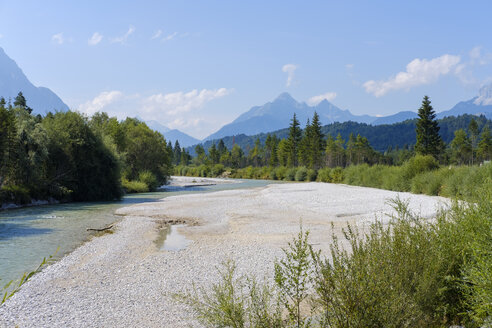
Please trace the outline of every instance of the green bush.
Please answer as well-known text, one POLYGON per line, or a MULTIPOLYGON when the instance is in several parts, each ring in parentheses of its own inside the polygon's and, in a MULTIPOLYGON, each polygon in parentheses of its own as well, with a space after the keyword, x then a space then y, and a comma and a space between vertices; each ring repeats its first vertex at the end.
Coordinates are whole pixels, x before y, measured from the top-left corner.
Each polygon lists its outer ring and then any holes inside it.
POLYGON ((307 173, 307 180, 310 181, 316 181, 318 172, 317 171, 313 169, 309 169, 307 173))
POLYGON ((0 190, 0 203, 4 203, 27 204, 31 202, 30 191, 26 188, 21 186, 15 185, 4 185, 0 190))
POLYGON ((181 295, 178 299, 192 306, 204 324, 214 327, 325 327, 336 328, 359 327, 435 327, 465 326, 469 328, 489 327, 492 314, 492 214, 492 186, 487 186, 480 191, 483 197, 474 204, 460 205, 456 203, 450 210, 441 212, 434 221, 416 216, 408 210, 408 204, 398 199, 392 201, 397 214, 387 226, 377 220, 366 233, 360 233, 349 225, 344 231, 345 241, 340 241, 333 235, 329 255, 323 258, 320 252, 314 251, 308 240, 308 233, 301 232, 284 250, 284 257, 274 262, 274 285, 266 283, 261 285, 252 277, 237 277, 235 265, 228 261, 220 275, 222 279, 209 290, 202 288, 197 292, 181 295))
POLYGON ((288 168, 285 174, 285 178, 283 178, 287 181, 295 181, 296 171, 296 169, 294 168, 288 168))
POLYGON ((343 168, 339 167, 336 167, 330 171, 330 179, 332 183, 342 183, 344 180, 344 172, 343 168))
POLYGON ((329 167, 325 167, 318 170, 317 179, 317 181, 327 183, 332 182, 331 179, 330 174, 331 170, 329 167))
POLYGON ((279 181, 280 180, 286 180, 287 168, 288 167, 283 166, 279 166, 281 167, 276 168, 276 173, 279 181))
POLYGON ((267 177, 271 180, 278 180, 277 171, 275 168, 271 168, 273 169, 270 169, 269 173, 269 177, 267 177))
POLYGON ((124 189, 126 193, 137 193, 148 192, 149 190, 148 186, 144 182, 138 181, 132 180, 134 181, 130 181, 125 178, 122 178, 122 186, 124 189))
POLYGON ((307 177, 308 171, 305 167, 299 167, 296 172, 295 175, 295 180, 298 181, 306 181, 307 177))
POLYGON ((148 190, 150 191, 154 191, 159 187, 157 179, 153 173, 149 171, 144 171, 139 173, 139 178, 138 180, 146 185, 148 190))
POLYGON ((212 167, 211 174, 212 176, 216 177, 221 175, 225 170, 224 165, 220 164, 216 164, 212 167))

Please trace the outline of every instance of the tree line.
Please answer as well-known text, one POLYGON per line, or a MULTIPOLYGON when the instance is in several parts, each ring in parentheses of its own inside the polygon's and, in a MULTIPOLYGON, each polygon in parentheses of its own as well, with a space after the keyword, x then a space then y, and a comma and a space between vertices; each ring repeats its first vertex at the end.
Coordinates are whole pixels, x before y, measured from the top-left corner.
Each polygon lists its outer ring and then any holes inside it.
MULTIPOLYGON (((221 164, 227 167, 235 168, 268 166, 273 167, 279 166, 294 167, 301 166, 316 170, 325 167, 343 167, 360 164, 381 164, 400 165, 416 154, 432 155, 443 164, 473 164, 492 159, 492 139, 488 121, 480 117, 469 119, 468 129, 454 129, 454 137, 447 145, 441 136, 439 124, 429 98, 425 96, 419 111, 419 118, 415 123, 414 132, 416 143, 394 148, 390 146, 383 152, 375 150, 370 144, 368 138, 359 134, 350 133, 348 138, 344 139, 340 132, 335 136, 323 133, 323 128, 320 122, 319 116, 316 111, 303 130, 294 114, 284 138, 278 137, 276 133, 267 134, 263 143, 258 136, 252 147, 246 147, 246 151, 235 142, 230 150, 225 145, 224 139, 212 143, 207 152, 202 144, 195 146, 195 155, 190 161, 189 154, 185 160, 173 161, 177 165, 208 165, 221 164), (477 122, 480 121, 481 129, 477 122)), ((462 118, 453 119, 452 123, 459 126, 463 125, 462 118)), ((446 128, 451 124, 448 118, 446 128)), ((176 155, 176 146, 173 151, 176 155)))
POLYGON ((7 103, 4 98, 0 98, 0 203, 28 203, 32 199, 53 199, 67 201, 111 200, 120 198, 125 191, 132 191, 132 183, 136 183, 148 190, 152 190, 164 183, 173 169, 165 138, 137 119, 129 118, 121 122, 105 113, 97 113, 90 118, 74 111, 49 113, 43 117, 39 115, 32 115, 32 109, 28 107, 25 98, 20 91, 13 103, 7 103))

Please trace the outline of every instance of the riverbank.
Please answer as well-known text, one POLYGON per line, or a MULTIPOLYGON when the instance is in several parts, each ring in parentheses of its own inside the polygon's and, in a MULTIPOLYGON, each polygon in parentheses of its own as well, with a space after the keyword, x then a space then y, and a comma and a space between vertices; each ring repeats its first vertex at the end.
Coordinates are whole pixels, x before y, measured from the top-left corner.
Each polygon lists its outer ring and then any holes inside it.
POLYGON ((234 257, 240 273, 251 273, 259 277, 271 277, 274 259, 282 255, 282 249, 298 231, 300 218, 304 228, 311 231, 310 239, 316 248, 326 251, 330 241, 332 222, 337 235, 348 222, 362 228, 377 217, 387 220, 393 211, 387 201, 397 196, 409 201, 411 209, 426 217, 432 217, 441 205, 448 202, 444 198, 341 185, 318 183, 275 184, 260 188, 168 197, 158 202, 137 204, 117 210, 117 214, 125 217, 116 226, 115 232, 92 240, 34 277, 0 309, 0 326, 36 327, 41 326, 107 327, 132 326, 161 327, 200 327, 186 307, 175 302, 171 295, 192 288, 192 284, 207 286, 217 281, 218 275, 215 269, 225 259, 234 257), (179 230, 191 242, 187 248, 179 251, 165 251, 157 247, 155 241, 163 224, 170 221, 189 224, 179 230))

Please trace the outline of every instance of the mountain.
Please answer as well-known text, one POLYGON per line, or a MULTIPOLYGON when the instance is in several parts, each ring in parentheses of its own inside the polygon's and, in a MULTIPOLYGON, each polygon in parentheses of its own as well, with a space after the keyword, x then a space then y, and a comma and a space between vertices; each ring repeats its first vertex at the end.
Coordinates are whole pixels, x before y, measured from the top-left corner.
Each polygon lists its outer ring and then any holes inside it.
MULTIPOLYGON (((368 138, 370 145, 377 151, 384 152, 390 146, 393 148, 397 147, 401 148, 410 145, 414 145, 416 141, 416 131, 415 133, 417 119, 411 119, 391 124, 386 124, 372 125, 350 121, 341 123, 338 122, 329 124, 322 127, 322 133, 336 137, 339 133, 345 141, 348 140, 350 134, 359 135, 368 138)), ((439 132, 444 142, 448 144, 453 140, 455 131, 459 129, 466 129, 473 118, 476 121, 481 132, 486 125, 492 130, 492 121, 483 116, 465 114, 458 117, 452 116, 437 120, 441 131, 439 132)), ((246 154, 254 147, 257 138, 263 145, 267 137, 267 133, 260 133, 260 134, 249 136, 242 134, 222 138, 227 148, 231 149, 233 144, 237 144, 243 149, 246 154)), ((287 127, 270 133, 281 139, 287 138, 289 132, 287 127)), ((206 151, 208 150, 215 141, 209 140, 202 144, 206 151)), ((191 147, 187 150, 193 155, 195 154, 194 149, 191 147)))
POLYGON ((294 113, 295 113, 302 127, 306 124, 307 120, 312 118, 315 110, 320 117, 321 123, 326 124, 336 122, 352 121, 364 123, 370 123, 377 118, 368 115, 358 116, 352 114, 347 110, 343 110, 337 107, 326 100, 324 100, 315 106, 310 106, 304 102, 297 102, 289 93, 282 93, 274 101, 269 102, 262 106, 257 106, 253 107, 248 111, 242 114, 232 122, 224 126, 203 140, 210 140, 219 139, 226 136, 241 134, 253 135, 263 132, 269 132, 284 128, 289 125, 294 113))
POLYGON ((449 116, 458 116, 463 114, 482 115, 486 116, 487 118, 492 119, 492 84, 489 84, 482 87, 479 91, 478 96, 471 99, 471 100, 460 102, 453 107, 449 110, 437 113, 437 117, 441 118, 449 116))
POLYGON ((154 120, 145 121, 148 127, 163 134, 167 141, 172 141, 173 147, 177 139, 181 147, 188 147, 196 144, 200 142, 200 140, 196 139, 181 131, 176 129, 170 129, 167 127, 154 120))
POLYGON ((9 98, 13 101, 19 92, 22 92, 27 101, 27 105, 33 109, 33 113, 38 114, 44 114, 49 111, 59 110, 60 111, 66 111, 70 109, 56 94, 49 89, 44 87, 36 87, 29 81, 23 72, 18 66, 15 61, 8 56, 0 46, 0 97, 4 97, 8 102, 9 98))
POLYGON ((175 129, 171 130, 167 131, 169 132, 164 133, 164 135, 167 141, 171 141, 174 147, 175 142, 177 139, 181 147, 188 147, 200 143, 200 140, 197 139, 179 130, 175 129))
POLYGON ((381 117, 378 118, 371 123, 373 125, 392 124, 405 121, 410 119, 414 119, 418 117, 418 115, 416 112, 408 111, 402 111, 392 115, 381 117))

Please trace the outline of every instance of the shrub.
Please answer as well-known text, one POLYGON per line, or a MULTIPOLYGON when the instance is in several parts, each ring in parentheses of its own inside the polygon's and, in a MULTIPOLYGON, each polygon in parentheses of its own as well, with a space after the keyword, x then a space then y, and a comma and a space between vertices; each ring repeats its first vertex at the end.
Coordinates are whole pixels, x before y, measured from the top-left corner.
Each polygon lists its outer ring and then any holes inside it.
POLYGON ((269 176, 268 178, 271 180, 278 180, 277 171, 275 168, 271 168, 273 169, 270 169, 269 176))
POLYGON ((330 178, 331 182, 336 183, 342 183, 344 179, 344 172, 343 168, 339 167, 336 167, 330 171, 330 178))
POLYGON ((325 167, 318 170, 317 179, 317 181, 321 182, 325 182, 327 183, 331 182, 330 171, 331 173, 331 168, 327 167, 325 167))
POLYGON ((211 171, 211 175, 215 177, 220 176, 225 170, 224 165, 220 164, 216 164, 212 167, 211 171))
POLYGON ((296 172, 295 175, 295 180, 298 181, 306 181, 307 177, 308 170, 304 167, 299 167, 296 172))
POLYGON ((138 181, 144 183, 149 191, 155 191, 159 185, 157 179, 153 173, 149 171, 142 171, 144 172, 140 172, 138 181))
POLYGON ((276 173, 279 181, 280 180, 286 180, 287 168, 288 167, 283 166, 279 166, 281 167, 276 168, 276 173))
POLYGON ((31 199, 29 189, 22 186, 14 185, 4 185, 0 190, 0 203, 4 203, 27 204, 31 202, 31 199))
POLYGON ((126 178, 122 178, 122 186, 124 189, 126 193, 137 193, 148 192, 149 190, 148 186, 143 182, 134 180, 132 181, 127 180, 126 178))
POLYGON ((290 168, 286 171, 284 180, 285 179, 287 181, 295 181, 296 169, 294 168, 290 168))
POLYGON ((317 171, 313 169, 309 169, 307 173, 307 180, 310 181, 316 181, 318 172, 317 171))

